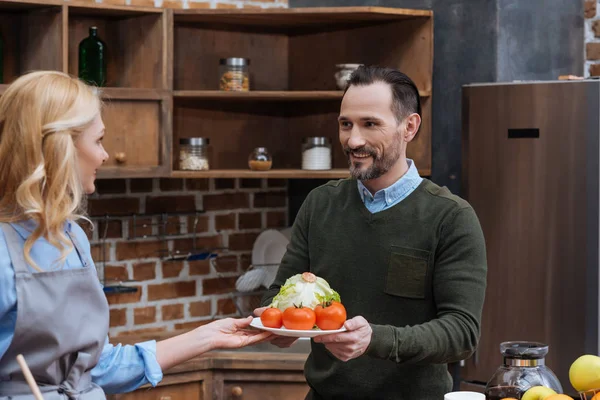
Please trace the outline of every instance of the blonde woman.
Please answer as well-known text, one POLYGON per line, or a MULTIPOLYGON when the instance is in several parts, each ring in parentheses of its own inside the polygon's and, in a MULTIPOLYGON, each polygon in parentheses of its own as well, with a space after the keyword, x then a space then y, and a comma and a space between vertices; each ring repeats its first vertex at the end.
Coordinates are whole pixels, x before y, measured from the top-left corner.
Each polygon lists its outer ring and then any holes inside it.
POLYGON ((0 398, 24 399, 32 397, 14 356, 23 354, 46 400, 73 398, 84 399, 104 399, 106 394, 130 391, 146 383, 156 385, 162 378, 162 371, 188 359, 215 348, 237 348, 263 340, 269 335, 245 330, 252 319, 226 319, 207 324, 182 335, 160 342, 150 341, 131 346, 112 345, 108 343, 109 312, 107 301, 99 284, 90 254, 90 245, 82 229, 76 222, 82 215, 82 202, 85 195, 94 192, 96 171, 109 158, 102 145, 104 127, 100 114, 101 103, 93 89, 61 72, 42 71, 24 75, 10 85, 0 99, 0 398))

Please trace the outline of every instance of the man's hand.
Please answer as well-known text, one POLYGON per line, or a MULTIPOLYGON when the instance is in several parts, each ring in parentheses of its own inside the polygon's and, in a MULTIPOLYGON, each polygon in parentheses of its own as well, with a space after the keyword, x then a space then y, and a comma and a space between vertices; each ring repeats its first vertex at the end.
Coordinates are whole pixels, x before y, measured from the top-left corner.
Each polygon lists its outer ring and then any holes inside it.
MULTIPOLYGON (((280 348, 287 348, 292 346, 298 339, 298 338, 273 335, 270 343, 280 348)), ((269 307, 263 307, 254 309, 254 314, 258 317, 269 307)))
POLYGON ((318 336, 313 339, 317 343, 323 343, 330 353, 342 361, 348 361, 364 354, 371 341, 372 333, 371 325, 361 316, 357 316, 343 323, 347 330, 341 333, 318 336))

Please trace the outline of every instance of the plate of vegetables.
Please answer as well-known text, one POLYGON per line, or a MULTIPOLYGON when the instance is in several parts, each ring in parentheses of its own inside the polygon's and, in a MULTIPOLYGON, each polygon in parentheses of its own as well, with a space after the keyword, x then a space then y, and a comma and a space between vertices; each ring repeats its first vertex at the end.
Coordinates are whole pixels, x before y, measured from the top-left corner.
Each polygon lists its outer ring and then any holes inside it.
POLYGON ((253 319, 251 326, 282 336, 299 337, 313 337, 321 335, 337 333, 347 331, 343 324, 346 320, 346 311, 341 302, 339 294, 333 290, 325 280, 309 272, 295 275, 286 280, 279 292, 274 298, 269 308, 264 311, 261 316, 253 319))

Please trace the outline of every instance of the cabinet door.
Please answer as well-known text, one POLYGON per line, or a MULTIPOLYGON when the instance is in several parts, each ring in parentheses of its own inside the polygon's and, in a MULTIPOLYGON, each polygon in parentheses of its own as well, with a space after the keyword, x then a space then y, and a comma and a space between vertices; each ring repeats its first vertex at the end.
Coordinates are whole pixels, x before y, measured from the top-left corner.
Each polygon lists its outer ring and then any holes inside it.
POLYGON ((129 393, 116 395, 108 396, 108 400, 205 400, 203 386, 204 381, 192 382, 161 386, 153 388, 142 388, 129 393))
POLYGON ((224 383, 224 387, 222 399, 231 400, 303 400, 310 389, 306 383, 296 382, 266 382, 228 381, 224 383))

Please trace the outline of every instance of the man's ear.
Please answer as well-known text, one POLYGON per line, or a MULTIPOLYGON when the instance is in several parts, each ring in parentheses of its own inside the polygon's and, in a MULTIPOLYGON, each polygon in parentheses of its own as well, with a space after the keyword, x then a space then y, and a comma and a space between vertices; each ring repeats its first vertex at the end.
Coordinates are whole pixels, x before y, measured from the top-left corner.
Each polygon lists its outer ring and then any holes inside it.
POLYGON ((407 143, 413 140, 417 133, 419 129, 421 122, 421 118, 418 113, 413 113, 405 118, 406 128, 403 139, 407 143))

